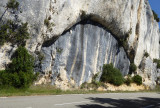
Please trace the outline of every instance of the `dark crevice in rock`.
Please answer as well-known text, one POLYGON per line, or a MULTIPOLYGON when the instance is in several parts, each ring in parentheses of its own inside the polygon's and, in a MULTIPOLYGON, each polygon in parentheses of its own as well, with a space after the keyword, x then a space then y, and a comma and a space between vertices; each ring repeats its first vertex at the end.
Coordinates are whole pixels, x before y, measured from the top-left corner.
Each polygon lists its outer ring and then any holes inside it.
POLYGON ((60 36, 55 36, 53 37, 49 40, 45 41, 42 45, 42 47, 48 47, 52 45, 53 43, 54 45, 54 43, 59 37, 60 36))

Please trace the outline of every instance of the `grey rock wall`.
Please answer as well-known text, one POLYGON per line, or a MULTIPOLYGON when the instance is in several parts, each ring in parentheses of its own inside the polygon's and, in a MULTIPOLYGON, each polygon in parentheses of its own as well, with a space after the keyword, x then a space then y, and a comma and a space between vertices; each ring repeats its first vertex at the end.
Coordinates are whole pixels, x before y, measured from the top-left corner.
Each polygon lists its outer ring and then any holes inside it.
POLYGON ((146 58, 145 56, 142 60, 141 64, 140 65, 140 69, 138 74, 142 76, 143 78, 143 82, 146 86, 147 85, 153 89, 156 85, 156 82, 159 75, 158 76, 157 65, 156 63, 153 63, 152 59, 149 57, 146 58))
POLYGON ((45 58, 42 63, 42 70, 46 73, 50 71, 52 71, 53 76, 53 80, 55 80, 58 75, 62 76, 58 74, 63 74, 65 73, 67 79, 70 80, 71 78, 79 85, 85 82, 86 82, 90 81, 95 74, 102 71, 103 64, 106 64, 113 63, 115 67, 117 67, 121 71, 123 75, 127 75, 129 71, 129 67, 130 63, 125 52, 123 48, 119 46, 117 41, 109 31, 108 31, 100 25, 91 21, 87 21, 84 23, 79 23, 77 24, 58 38, 58 39, 50 45, 46 45, 48 44, 46 42, 43 48, 42 46, 42 52, 45 56, 45 58))
MULTIPOLYGON (((160 36, 158 23, 154 19, 153 15, 152 10, 147 0, 17 0, 20 4, 19 12, 12 14, 12 10, 8 10, 3 17, 3 21, 10 19, 15 20, 15 15, 23 22, 29 22, 29 30, 31 37, 27 42, 26 48, 34 55, 37 56, 39 55, 35 52, 43 51, 46 56, 47 56, 43 64, 37 67, 44 70, 41 70, 48 73, 51 69, 54 75, 55 73, 54 69, 60 73, 60 69, 64 69, 62 73, 66 73, 66 79, 70 79, 67 75, 72 72, 71 76, 73 76, 75 80, 77 78, 77 82, 83 82, 88 80, 90 75, 99 71, 99 67, 104 63, 114 62, 114 65, 121 70, 124 75, 128 73, 128 64, 123 64, 126 59, 122 60, 124 54, 123 48, 119 48, 120 51, 118 55, 114 56, 117 48, 113 47, 116 46, 116 40, 112 39, 113 36, 119 39, 123 39, 127 33, 129 36, 127 39, 128 49, 126 53, 130 53, 131 49, 135 51, 134 62, 138 67, 141 63, 145 52, 149 53, 151 60, 155 58, 159 59, 160 52, 159 47, 159 38, 160 36), (64 37, 68 32, 65 34, 61 34, 65 31, 72 27, 83 19, 83 16, 90 16, 91 19, 101 24, 114 35, 109 37, 109 32, 106 33, 108 38, 112 40, 110 44, 107 40, 105 44, 103 43, 105 39, 102 38, 104 32, 95 31, 94 33, 102 33, 101 36, 96 37, 97 41, 92 43, 88 44, 88 40, 96 41, 90 37, 83 37, 83 45, 79 36, 82 32, 78 31, 76 36, 74 36, 75 40, 69 37, 63 42, 65 43, 67 42, 71 44, 66 44, 66 48, 62 50, 62 54, 66 56, 65 57, 60 54, 57 54, 54 48, 51 48, 53 43, 59 48, 64 47, 60 40, 54 43, 55 38, 58 36, 64 37), (50 24, 53 25, 49 28, 43 23, 46 18, 51 17, 50 24), (47 43, 49 39, 49 42, 47 47, 42 46, 43 43, 47 43), (71 61, 70 64, 63 58, 66 58, 71 61), (80 72, 76 75, 75 73, 76 69, 80 72), (110 45, 111 49, 103 45, 110 45), (91 52, 91 56, 87 57, 86 54, 90 54, 91 52), (90 48, 90 46, 95 46, 98 45, 97 47, 90 48), (106 53, 102 53, 102 49, 106 51, 106 53), (74 40, 75 45, 70 41, 74 40), (103 55, 107 56, 103 59, 103 55), (46 47, 50 50, 45 50, 46 47), (99 50, 95 49, 98 47, 99 50), (59 58, 60 60, 55 59, 59 58), (126 69, 126 72, 123 71, 126 69), (76 64, 72 66, 72 64, 76 64), (59 61, 62 60, 62 62, 59 61)), ((10 63, 10 58, 16 47, 10 43, 6 43, 4 46, 0 46, 0 70, 4 69, 6 64, 10 63)), ((4 13, 7 0, 0 0, 0 16, 4 13)), ((91 28, 95 26, 93 26, 83 34, 93 35, 91 28)), ((74 30, 70 30, 71 35, 76 34, 74 30)), ((78 30, 86 30, 81 26, 78 30)), ((61 52, 61 49, 58 49, 58 52, 61 52)), ((37 60, 38 65, 41 63, 37 60)), ((95 28, 98 30, 101 28, 95 28)))

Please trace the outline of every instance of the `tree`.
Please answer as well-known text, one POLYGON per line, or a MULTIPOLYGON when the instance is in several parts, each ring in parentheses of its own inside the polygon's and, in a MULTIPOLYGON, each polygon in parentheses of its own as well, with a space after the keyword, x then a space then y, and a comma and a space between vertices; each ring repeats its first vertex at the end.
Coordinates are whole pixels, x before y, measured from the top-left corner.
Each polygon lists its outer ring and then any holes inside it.
POLYGON ((16 88, 28 88, 33 82, 36 78, 36 75, 34 75, 34 70, 33 72, 34 64, 34 60, 32 56, 30 55, 25 47, 20 46, 15 52, 12 58, 12 62, 9 65, 5 71, 0 71, 0 85, 7 86, 12 86, 16 88))
POLYGON ((26 48, 21 46, 15 51, 15 52, 12 57, 12 62, 9 66, 10 72, 19 72, 20 71, 28 73, 33 73, 34 59, 28 52, 26 48))

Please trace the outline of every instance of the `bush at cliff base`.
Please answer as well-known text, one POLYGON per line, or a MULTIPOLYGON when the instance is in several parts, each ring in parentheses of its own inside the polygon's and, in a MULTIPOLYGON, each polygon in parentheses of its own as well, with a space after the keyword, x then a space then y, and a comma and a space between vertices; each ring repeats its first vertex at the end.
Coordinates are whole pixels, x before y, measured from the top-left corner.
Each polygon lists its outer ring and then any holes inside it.
POLYGON ((138 84, 136 85, 141 85, 142 83, 142 77, 138 75, 135 75, 132 79, 134 83, 138 84))
POLYGON ((7 87, 24 88, 28 88, 33 82, 36 78, 36 74, 35 76, 33 72, 34 60, 33 58, 24 47, 20 46, 15 52, 12 59, 12 63, 10 63, 6 69, 7 70, 0 71, 0 86, 3 87, 7 87))
POLYGON ((117 70, 119 69, 113 67, 113 64, 104 64, 103 67, 102 74, 100 80, 101 81, 106 83, 110 83, 114 85, 119 86, 122 84, 123 84, 124 80, 122 75, 120 71, 121 70, 117 70))

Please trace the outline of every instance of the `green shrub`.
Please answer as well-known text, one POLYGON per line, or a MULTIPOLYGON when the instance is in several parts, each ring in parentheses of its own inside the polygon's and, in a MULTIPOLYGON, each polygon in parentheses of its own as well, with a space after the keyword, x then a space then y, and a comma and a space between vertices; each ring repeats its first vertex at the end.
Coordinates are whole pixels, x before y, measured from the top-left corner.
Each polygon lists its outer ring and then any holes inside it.
POLYGON ((17 32, 16 32, 14 37, 13 37, 16 41, 16 43, 21 44, 25 43, 26 39, 29 39, 28 27, 28 23, 22 23, 18 29, 17 28, 17 32))
POLYGON ((157 13, 153 10, 152 10, 154 18, 157 22, 159 22, 159 18, 157 13))
POLYGON ((137 68, 137 66, 133 63, 131 63, 130 66, 129 71, 130 69, 130 73, 135 72, 136 72, 137 68))
POLYGON ((14 22, 10 20, 9 20, 5 23, 7 24, 2 25, 0 28, 0 45, 2 45, 6 42, 16 43, 16 44, 20 45, 25 44, 26 39, 30 38, 29 37, 28 28, 28 23, 23 23, 20 25, 18 25, 14 22))
POLYGON ((12 82, 10 81, 11 79, 10 80, 11 77, 10 76, 12 75, 8 74, 7 74, 6 70, 1 70, 0 73, 0 87, 5 86, 10 86, 12 82))
POLYGON ((147 58, 149 55, 146 51, 144 54, 145 55, 143 56, 147 58))
POLYGON ((48 28, 50 25, 50 23, 48 19, 46 19, 45 18, 44 23, 48 28))
POLYGON ((92 82, 97 82, 97 79, 99 75, 99 73, 95 73, 97 74, 93 75, 92 80, 92 82))
POLYGON ((160 68, 160 60, 158 59, 153 59, 153 62, 156 63, 157 63, 157 68, 160 68))
POLYGON ((9 64, 8 68, 4 71, 0 71, 0 85, 3 86, 8 86, 6 87, 12 86, 16 88, 28 88, 33 82, 36 78, 36 74, 35 76, 33 72, 34 60, 32 56, 31 56, 25 48, 20 46, 16 51, 13 56, 12 61, 13 62, 9 64))
POLYGON ((57 48, 56 50, 60 55, 62 53, 63 49, 61 48, 57 48))
POLYGON ((142 83, 142 77, 138 75, 135 75, 132 79, 134 83, 138 84, 136 85, 141 85, 142 83))
POLYGON ((121 85, 122 83, 123 85, 124 80, 122 75, 120 71, 116 68, 113 67, 113 64, 104 64, 103 67, 102 74, 100 80, 100 81, 113 84, 117 86, 121 85))
POLYGON ((102 82, 95 81, 95 82, 88 83, 86 82, 82 84, 81 84, 80 88, 83 89, 88 89, 92 88, 93 89, 97 89, 99 87, 105 87, 106 89, 106 85, 102 82))
POLYGON ((9 0, 7 4, 7 8, 16 9, 18 9, 19 5, 19 4, 20 3, 15 0, 9 0))
POLYGON ((50 17, 49 15, 48 20, 51 20, 51 16, 50 17))
POLYGON ((89 17, 86 13, 86 11, 81 11, 81 17, 80 15, 81 19, 82 20, 87 19, 89 17))
POLYGON ((7 25, 3 25, 2 27, 1 25, 0 32, 0 45, 3 45, 6 41, 8 37, 7 29, 7 25))
POLYGON ((131 86, 129 85, 133 82, 132 81, 131 77, 128 76, 126 80, 125 78, 125 81, 124 81, 126 85, 131 86))

